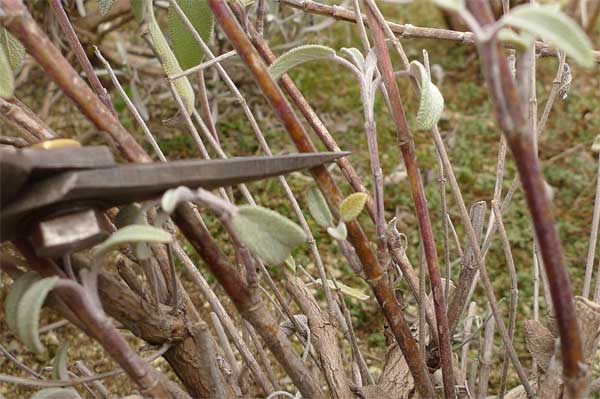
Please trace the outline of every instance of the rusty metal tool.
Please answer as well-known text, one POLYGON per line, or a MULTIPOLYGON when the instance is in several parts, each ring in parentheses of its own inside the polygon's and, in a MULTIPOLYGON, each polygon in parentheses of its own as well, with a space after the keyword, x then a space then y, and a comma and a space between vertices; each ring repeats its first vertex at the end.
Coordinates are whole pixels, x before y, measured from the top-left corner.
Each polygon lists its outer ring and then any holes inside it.
POLYGON ((349 154, 345 152, 306 153, 264 157, 243 157, 214 160, 187 160, 164 163, 132 164, 117 164, 106 146, 90 146, 77 148, 58 148, 46 149, 32 148, 18 149, 14 148, 0 149, 0 241, 26 236, 31 238, 39 256, 57 257, 93 245, 106 236, 100 212, 113 207, 146 200, 158 197, 168 189, 180 186, 211 189, 258 180, 318 166, 349 154))

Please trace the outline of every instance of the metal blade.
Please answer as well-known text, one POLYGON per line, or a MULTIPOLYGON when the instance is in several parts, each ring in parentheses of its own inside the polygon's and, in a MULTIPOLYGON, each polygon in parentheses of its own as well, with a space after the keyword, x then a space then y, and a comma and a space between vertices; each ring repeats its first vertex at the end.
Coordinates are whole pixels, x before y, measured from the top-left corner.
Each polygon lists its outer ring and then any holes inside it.
POLYGON ((202 187, 208 189, 234 185, 280 175, 307 168, 312 168, 348 155, 348 152, 327 152, 325 153, 307 153, 265 157, 244 157, 216 160, 187 160, 163 163, 120 165, 116 167, 91 170, 71 171, 41 180, 25 189, 14 202, 5 207, 0 215, 0 225, 3 235, 9 234, 23 217, 35 212, 37 217, 46 210, 63 205, 67 207, 71 204, 92 204, 100 209, 155 198, 168 189, 180 186, 195 188, 202 187))
POLYGON ((102 146, 90 146, 79 148, 61 148, 48 150, 31 148, 17 149, 0 149, 0 205, 4 205, 12 201, 18 194, 21 189, 35 180, 70 170, 95 169, 117 166, 108 147, 102 146))
POLYGON ((217 160, 188 160, 165 163, 123 165, 117 168, 78 172, 77 182, 69 193, 65 195, 65 199, 82 199, 86 198, 113 203, 139 201, 153 197, 173 187, 184 186, 193 188, 200 187, 208 189, 234 185, 289 173, 295 171, 315 167, 334 160, 348 153, 312 153, 265 157, 245 157, 217 160))

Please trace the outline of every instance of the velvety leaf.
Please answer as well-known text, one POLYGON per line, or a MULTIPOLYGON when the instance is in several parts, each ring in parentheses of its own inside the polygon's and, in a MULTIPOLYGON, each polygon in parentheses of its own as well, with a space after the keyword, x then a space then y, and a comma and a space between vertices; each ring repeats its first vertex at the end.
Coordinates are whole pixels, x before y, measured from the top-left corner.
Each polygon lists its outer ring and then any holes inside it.
POLYGON ((305 242, 306 242, 306 235, 302 228, 295 223, 274 211, 258 206, 241 205, 232 217, 232 224, 240 239, 251 251, 269 265, 278 265, 285 261, 290 255, 293 248, 305 242))
POLYGON ((37 392, 30 399, 80 399, 79 395, 74 389, 70 388, 47 388, 37 392))
POLYGON ((58 349, 55 356, 53 363, 53 368, 52 370, 53 378, 57 380, 70 380, 67 363, 68 356, 69 342, 62 344, 58 349))
POLYGON ((514 8, 500 20, 505 24, 515 27, 532 34, 563 51, 581 65, 589 68, 593 67, 595 63, 592 45, 590 40, 577 23, 554 6, 546 6, 526 4, 514 8))
POLYGON ((131 7, 135 18, 136 20, 139 24, 143 23, 146 19, 147 12, 147 0, 130 0, 131 7))
POLYGON ((272 78, 276 80, 286 73, 287 71, 296 66, 309 61, 319 60, 332 58, 335 54, 335 50, 329 47, 318 45, 303 45, 290 50, 279 57, 269 66, 269 72, 272 78))
POLYGON ((347 237, 347 228, 344 222, 342 220, 338 225, 337 227, 328 227, 327 230, 328 234, 332 237, 337 240, 344 241, 347 237))
POLYGON ((126 243, 167 243, 171 241, 171 235, 167 232, 161 229, 147 225, 130 225, 120 229, 115 232, 106 240, 102 243, 96 246, 93 250, 93 254, 97 257, 102 256, 116 247, 117 247, 126 243))
POLYGON ((353 62, 359 69, 364 70, 365 63, 365 59, 362 53, 358 49, 354 48, 342 48, 341 51, 347 54, 352 58, 353 62))
MULTIPOLYGON (((175 55, 180 65, 184 69, 188 69, 201 63, 203 56, 203 50, 182 21, 174 7, 170 7, 168 16, 171 41, 175 55)), ((209 43, 214 27, 214 17, 210 9, 206 0, 177 0, 178 4, 205 43, 209 43)))
POLYGON ((15 86, 14 85, 14 78, 13 71, 10 65, 10 63, 4 48, 0 47, 0 98, 12 98, 14 93, 15 86))
POLYGON ((506 28, 502 28, 498 34, 498 39, 503 42, 510 44, 519 50, 523 51, 527 51, 531 46, 534 42, 535 38, 529 34, 525 32, 520 34, 516 33, 514 30, 506 28))
POLYGON ((21 341, 30 349, 38 353, 46 351, 39 339, 39 318, 42 306, 47 296, 50 292, 59 282, 60 278, 55 276, 41 279, 29 285, 18 304, 17 313, 17 334, 21 341))
POLYGON ((420 81, 421 93, 420 103, 416 120, 417 129, 426 130, 430 130, 436 125, 440 118, 444 108, 444 100, 442 94, 438 89, 431 81, 423 65, 417 61, 413 61, 410 65, 410 72, 420 81))
POLYGON ((184 186, 181 186, 174 189, 167 190, 161 198, 161 206, 163 210, 169 214, 173 213, 177 207, 179 203, 187 201, 191 201, 196 198, 196 194, 189 188, 184 186))
POLYGON ((375 48, 374 47, 370 49, 365 60, 365 66, 364 68, 365 72, 365 76, 367 76, 369 82, 370 81, 371 81, 373 77, 375 70, 377 66, 377 52, 375 48))
MULTIPOLYGON (((155 17, 152 5, 152 0, 146 0, 146 9, 148 26, 148 30, 153 44, 159 56, 163 70, 165 71, 166 75, 171 76, 183 71, 177 59, 166 40, 155 17)), ((195 99, 194 91, 187 77, 183 77, 174 81, 175 89, 181 98, 188 113, 191 113, 194 107, 195 99)))
POLYGON ((433 3, 442 8, 453 11, 457 11, 464 8, 465 6, 465 1, 463 0, 431 0, 433 3))
MULTIPOLYGON (((332 290, 336 290, 336 284, 343 293, 351 297, 361 300, 368 300, 369 296, 365 294, 362 290, 350 287, 338 281, 335 283, 331 280, 327 279, 328 285, 332 290)), ((320 279, 315 280, 321 285, 323 284, 320 279)))
POLYGON ((320 226, 325 228, 333 226, 333 217, 324 197, 320 190, 316 187, 312 187, 307 194, 307 201, 309 210, 313 218, 320 226))
POLYGON ((10 331, 17 335, 17 315, 19 303, 23 295, 30 285, 41 279, 38 273, 31 271, 29 271, 18 277, 10 288, 10 290, 5 300, 4 307, 6 318, 6 323, 10 331))
POLYGON ((10 66, 13 71, 17 69, 22 63, 26 54, 25 49, 21 43, 4 28, 0 28, 0 45, 4 50, 8 59, 10 66))
POLYGON ((114 0, 98 0, 98 8, 102 16, 107 15, 110 10, 114 2, 114 0))
POLYGON ((362 211, 365 205, 367 198, 367 194, 360 192, 358 193, 354 193, 345 198, 340 205, 339 209, 342 220, 347 222, 352 220, 356 218, 362 211))

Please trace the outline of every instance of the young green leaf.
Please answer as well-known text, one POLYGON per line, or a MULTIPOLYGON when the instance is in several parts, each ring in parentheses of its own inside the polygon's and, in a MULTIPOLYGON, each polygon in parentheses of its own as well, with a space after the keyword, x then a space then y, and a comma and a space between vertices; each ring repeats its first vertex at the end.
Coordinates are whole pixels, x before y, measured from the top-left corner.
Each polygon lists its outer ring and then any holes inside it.
POLYGON ((17 308, 17 321, 16 319, 17 334, 22 342, 33 351, 40 353, 44 352, 45 348, 39 340, 39 318, 42 306, 48 294, 59 282, 60 278, 55 276, 39 280, 30 285, 22 296, 17 308))
MULTIPOLYGON (((177 13, 174 7, 170 7, 168 16, 171 41, 174 52, 180 65, 185 70, 201 63, 203 56, 203 51, 202 49, 177 13)), ((210 9, 206 0, 177 0, 178 4, 202 39, 207 43, 210 41, 214 27, 214 17, 210 9)))
POLYGON ((340 205, 339 209, 342 220, 346 222, 350 221, 356 218, 362 211, 365 205, 367 198, 367 194, 360 192, 354 193, 345 198, 340 205))
POLYGON ((310 61, 326 59, 331 59, 335 54, 335 50, 329 47, 318 45, 303 45, 288 51, 275 60, 269 67, 269 73, 273 79, 277 80, 289 70, 294 67, 303 63, 310 61))
MULTIPOLYGON (((368 300, 369 296, 365 294, 362 290, 350 287, 338 281, 337 280, 335 284, 332 280, 328 279, 327 282, 330 289, 336 290, 336 283, 340 291, 349 296, 363 301, 368 300)), ((319 278, 317 281, 321 285, 323 284, 319 278)))
POLYGON ((98 8, 100 12, 101 15, 104 16, 109 12, 114 2, 114 0, 98 0, 98 8))
MULTIPOLYGON (((153 8, 152 0, 146 0, 146 5, 145 12, 147 17, 148 29, 152 42, 158 54, 163 69, 167 76, 171 76, 183 71, 177 59, 167 42, 156 19, 153 8)), ((194 91, 187 77, 183 77, 174 81, 174 85, 177 92, 180 96, 188 113, 191 113, 194 107, 195 99, 194 91)))
POLYGON ((68 351, 70 344, 67 342, 61 345, 57 351, 53 363, 52 374, 54 379, 59 380, 70 380, 70 378, 67 365, 68 351))
POLYGON ((316 187, 312 187, 307 194, 307 200, 308 206, 310 213, 314 219, 320 226, 325 228, 333 226, 333 217, 324 197, 320 190, 316 187))
POLYGON ((344 241, 347 237, 347 229, 346 225, 342 220, 338 225, 337 227, 328 227, 327 230, 328 234, 332 237, 337 240, 344 241))
POLYGON ((463 0, 431 0, 433 3, 442 8, 452 11, 458 11, 464 8, 465 6, 465 1, 463 0))
POLYGON ((0 45, 4 50, 8 59, 10 66, 13 71, 19 67, 23 61, 25 56, 25 49, 21 43, 4 28, 0 27, 0 45))
POLYGON ((37 392, 36 394, 31 397, 31 399, 79 399, 81 398, 75 390, 71 388, 47 388, 37 392))
POLYGON ((163 210, 169 214, 173 213, 177 207, 179 203, 187 201, 191 201, 196 198, 196 194, 191 190, 187 187, 181 186, 174 189, 167 190, 161 198, 161 206, 163 210))
POLYGON ((14 93, 15 86, 14 85, 14 78, 13 71, 11 68, 10 63, 4 48, 0 47, 0 98, 12 98, 14 93))
POLYGON ((18 306, 21 299, 26 290, 35 282, 41 279, 38 273, 31 271, 29 271, 18 277, 10 288, 10 290, 5 300, 4 307, 6 318, 6 322, 9 330, 16 334, 17 334, 17 316, 18 306))
POLYGON ((147 225, 130 225, 120 229, 115 232, 106 240, 93 249, 93 253, 96 258, 104 255, 116 247, 128 243, 167 243, 171 241, 171 235, 167 232, 161 229, 147 225))
POLYGON ((416 120, 417 129, 424 130, 429 130, 433 128, 440 118, 444 108, 444 100, 442 95, 438 88, 432 83, 423 65, 417 61, 412 61, 410 65, 410 71, 412 75, 420 81, 421 93, 420 103, 416 120))
POLYGON ((273 211, 263 207, 257 206, 242 205, 232 217, 232 224, 241 241, 256 255, 266 263, 273 266, 278 265, 285 261, 290 255, 293 248, 305 242, 306 242, 306 235, 302 228, 292 221, 273 211))
POLYGON ((532 34, 563 51, 581 65, 590 68, 595 65, 593 50, 591 42, 585 33, 576 22, 555 7, 551 6, 532 5, 526 4, 514 8, 506 15, 502 17, 501 22, 507 25, 515 27, 532 34))

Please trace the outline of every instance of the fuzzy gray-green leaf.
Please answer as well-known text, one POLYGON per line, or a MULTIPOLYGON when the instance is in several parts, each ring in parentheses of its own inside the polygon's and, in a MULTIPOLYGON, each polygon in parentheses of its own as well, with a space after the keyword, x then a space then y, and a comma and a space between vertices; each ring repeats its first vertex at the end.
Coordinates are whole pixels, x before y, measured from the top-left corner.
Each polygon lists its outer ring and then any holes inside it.
MULTIPOLYGON (((188 69, 201 63, 203 56, 203 50, 182 21, 174 7, 170 7, 168 16, 171 40, 174 52, 179 62, 180 66, 184 69, 188 69)), ((178 4, 205 43, 209 43, 214 27, 214 17, 210 9, 206 0, 177 0, 178 4)))
POLYGON ((102 16, 107 15, 110 10, 114 2, 114 0, 98 0, 98 8, 102 16))
POLYGON ((257 206, 242 205, 232 217, 232 224, 241 241, 256 255, 261 258, 264 262, 272 266, 281 264, 289 257, 293 248, 305 242, 306 242, 306 235, 300 226, 276 212, 263 207, 257 206))
POLYGON ((6 52, 3 47, 0 46, 0 98, 12 98, 14 93, 14 77, 12 69, 8 58, 6 52))
POLYGON ((328 227, 327 230, 328 234, 332 237, 337 240, 344 241, 347 237, 347 229, 346 225, 342 220, 338 225, 337 227, 328 227))
POLYGON ((316 223, 325 228, 333 226, 333 217, 324 197, 320 190, 316 187, 312 187, 307 194, 307 201, 309 210, 316 223))
POLYGON ((433 3, 442 8, 453 11, 459 11, 459 10, 464 8, 465 6, 465 1, 463 0, 431 0, 433 3))
POLYGON ((35 393, 30 399, 80 399, 79 395, 74 389, 70 388, 46 388, 35 393))
POLYGON ((26 54, 25 49, 21 43, 4 28, 0 28, 0 46, 3 47, 6 53, 10 66, 13 71, 17 69, 22 63, 26 54))
POLYGON ((42 353, 45 349, 39 339, 39 318, 42 306, 49 292, 56 286, 61 278, 55 276, 41 279, 30 285, 19 302, 17 310, 17 334, 20 340, 29 348, 37 353, 42 353))
MULTIPOLYGON (((155 17, 152 4, 152 0, 146 0, 146 8, 144 9, 147 14, 148 30, 154 46, 161 62, 162 67, 167 76, 171 76, 183 72, 175 55, 169 46, 167 41, 155 17)), ((181 98, 188 113, 191 114, 194 107, 195 99, 194 91, 187 77, 183 77, 174 81, 175 89, 181 98)))
POLYGON ((10 290, 5 300, 4 307, 6 318, 6 322, 9 330, 16 334, 17 332, 17 323, 18 305, 23 295, 29 287, 32 284, 41 278, 37 272, 29 271, 18 277, 10 288, 10 290))
POLYGON ((342 220, 346 222, 350 221, 356 218, 362 211, 366 203, 367 198, 367 194, 360 192, 354 193, 345 198, 340 205, 339 209, 342 220))
POLYGON ((519 34, 512 30, 513 29, 504 28, 499 31, 498 35, 498 39, 502 42, 511 44, 517 49, 523 51, 527 51, 533 43, 535 38, 526 32, 519 34))
POLYGON ((144 22, 146 20, 147 10, 147 4, 146 0, 130 0, 131 7, 134 15, 135 20, 140 24, 144 22))
POLYGON ((64 342, 59 348, 56 353, 55 357, 53 361, 53 366, 52 370, 53 378, 57 380, 69 380, 70 378, 68 371, 67 363, 69 344, 68 342, 64 342))
POLYGON ((163 210, 169 214, 173 213, 177 207, 179 203, 187 201, 191 201, 196 198, 196 194, 189 188, 184 186, 181 186, 174 189, 167 190, 161 198, 161 206, 163 210))
POLYGON ((581 65, 590 68, 595 64, 594 56, 591 41, 577 23, 565 14, 555 7, 525 4, 514 8, 500 20, 505 24, 515 27, 532 34, 563 51, 581 65))
POLYGON ((420 80, 421 94, 419 108, 417 114, 416 121, 417 129, 424 130, 430 130, 437 124, 442 114, 444 107, 444 100, 442 95, 438 88, 432 83, 423 65, 417 61, 413 61, 410 65, 411 74, 420 80))
POLYGON ((167 243, 171 241, 171 235, 167 232, 161 229, 147 225, 130 225, 120 229, 115 232, 105 241, 94 248, 93 251, 94 256, 98 257, 102 256, 114 248, 127 243, 167 243))
POLYGON ((272 78, 276 80, 286 73, 292 68, 305 62, 316 60, 329 59, 335 55, 335 50, 329 47, 318 45, 303 45, 290 50, 279 57, 269 66, 269 72, 272 78))

